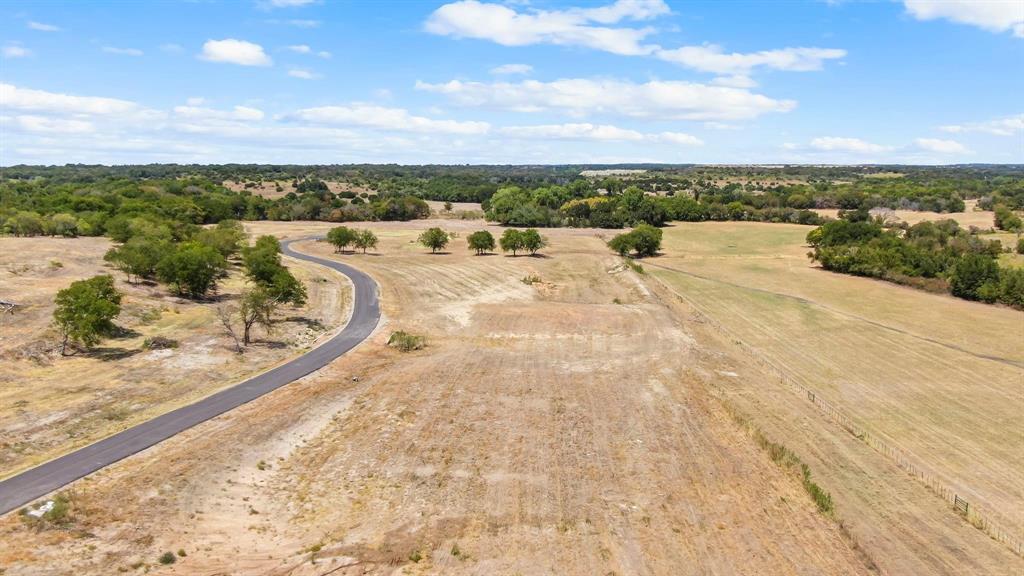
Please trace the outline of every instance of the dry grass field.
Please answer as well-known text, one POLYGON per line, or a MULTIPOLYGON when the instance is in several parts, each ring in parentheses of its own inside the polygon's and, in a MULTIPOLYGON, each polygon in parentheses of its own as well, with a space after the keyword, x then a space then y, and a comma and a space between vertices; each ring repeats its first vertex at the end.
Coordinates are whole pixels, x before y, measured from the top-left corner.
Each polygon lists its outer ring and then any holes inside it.
MULTIPOLYGON (((0 521, 0 563, 9 566, 7 574, 108 574, 114 571, 192 574, 807 574, 869 574, 871 564, 834 521, 819 513, 796 477, 775 464, 708 391, 707 378, 720 378, 721 354, 693 338, 700 320, 674 314, 650 289, 651 280, 624 267, 592 230, 552 230, 545 257, 471 256, 463 240, 480 222, 425 222, 371 224, 382 241, 377 254, 334 256, 328 245, 309 242, 299 249, 345 260, 371 273, 380 283, 386 322, 369 341, 321 371, 72 485, 72 523, 65 529, 30 530, 14 515, 0 521), (430 255, 414 242, 419 229, 437 223, 460 233, 447 254, 430 255), (426 336, 427 348, 403 354, 385 345, 395 329, 426 336), (157 565, 157 555, 181 548, 186 554, 172 568, 157 565)), ((252 229, 293 237, 328 228, 321 224, 259 223, 252 229)))
MULTIPOLYGON (((951 219, 955 220, 964 228, 976 227, 984 230, 994 228, 994 212, 988 211, 976 210, 977 200, 971 199, 965 201, 965 208, 964 212, 944 213, 923 211, 897 210, 895 212, 897 218, 912 225, 924 221, 929 221, 951 219)), ((837 219, 838 209, 815 209, 814 211, 821 215, 837 219)))
POLYGON ((969 501, 976 512, 1004 528, 1017 542, 1024 534, 1024 429, 1019 424, 1024 408, 1024 313, 923 292, 879 281, 829 273, 810 265, 802 241, 810 227, 751 223, 677 224, 666 230, 664 256, 647 262, 648 270, 681 299, 684 309, 707 320, 705 333, 719 340, 722 350, 736 349, 737 375, 720 388, 732 402, 808 460, 834 494, 840 514, 858 540, 879 551, 878 563, 896 573, 1020 573, 1021 561, 954 514, 951 507, 869 442, 899 448, 906 462, 969 501), (864 438, 853 436, 816 409, 799 387, 810 390, 850 418, 864 438), (984 558, 999 559, 1003 563, 985 564, 984 558))
MULTIPOLYGON (((280 198, 296 190, 292 181, 266 181, 255 183, 254 187, 246 187, 247 182, 237 182, 230 180, 221 183, 225 187, 236 192, 249 191, 254 195, 262 196, 271 199, 280 198)), ((353 185, 347 182, 325 181, 329 190, 333 193, 349 192, 374 194, 374 190, 353 185)))
MULTIPOLYGON (((378 279, 385 319, 370 340, 322 370, 72 485, 70 522, 64 527, 31 528, 14 514, 0 520, 0 564, 8 575, 133 573, 313 575, 334 574, 730 574, 1021 574, 1022 558, 953 512, 952 507, 890 458, 825 415, 795 388, 804 385, 844 412, 872 437, 897 446, 988 516, 1019 534, 1022 525, 1021 444, 1024 314, 873 281, 828 273, 809 265, 802 241, 809 227, 748 223, 678 224, 666 230, 664 255, 644 261, 646 275, 629 269, 603 245, 610 231, 547 229, 551 244, 542 257, 473 256, 465 247, 465 235, 486 225, 478 221, 440 220, 408 223, 366 223, 382 240, 377 253, 337 255, 325 243, 303 242, 298 249, 349 262, 378 279), (819 513, 795 474, 775 464, 742 421, 800 456, 835 502, 835 517, 819 513), (445 254, 431 255, 414 241, 419 231, 434 224, 458 233, 445 254), (385 345, 396 329, 426 337, 427 348, 404 354, 385 345), (172 567, 156 563, 160 553, 184 551, 172 567)), ((249 231, 294 238, 325 233, 331 223, 249 223, 249 231)))
POLYGON ((215 307, 233 302, 245 282, 237 268, 221 283, 217 301, 197 302, 172 296, 165 286, 127 283, 122 274, 105 265, 102 257, 111 244, 103 238, 1 238, 0 243, 0 298, 24 305, 13 314, 0 315, 0 462, 1 478, 197 399, 297 354, 346 320, 349 301, 347 280, 320 267, 295 261, 288 263, 309 288, 309 302, 301 309, 284 308, 283 319, 272 336, 256 332, 261 341, 239 357, 217 318, 215 307), (73 281, 104 273, 112 274, 125 296, 117 323, 126 335, 104 340, 95 350, 64 357, 59 354, 59 336, 51 326, 54 295, 73 281), (144 340, 155 335, 176 340, 180 344, 174 349, 148 350, 143 347, 144 340))

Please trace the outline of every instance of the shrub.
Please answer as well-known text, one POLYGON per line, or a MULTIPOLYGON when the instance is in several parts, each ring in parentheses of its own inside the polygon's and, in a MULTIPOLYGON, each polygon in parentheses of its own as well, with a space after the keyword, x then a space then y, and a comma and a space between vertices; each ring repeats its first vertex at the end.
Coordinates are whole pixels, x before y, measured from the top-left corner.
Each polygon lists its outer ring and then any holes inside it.
POLYGON ((177 558, 173 552, 167 551, 158 558, 158 562, 163 565, 169 565, 174 564, 177 560, 177 558))
POLYGON ((179 344, 178 341, 170 338, 159 336, 154 336, 152 337, 147 337, 143 343, 143 348, 149 350, 157 350, 178 348, 179 344))
POLYGON ((418 335, 409 334, 403 331, 395 331, 389 338, 388 345, 397 349, 402 352, 407 352, 424 348, 426 344, 425 337, 418 335))

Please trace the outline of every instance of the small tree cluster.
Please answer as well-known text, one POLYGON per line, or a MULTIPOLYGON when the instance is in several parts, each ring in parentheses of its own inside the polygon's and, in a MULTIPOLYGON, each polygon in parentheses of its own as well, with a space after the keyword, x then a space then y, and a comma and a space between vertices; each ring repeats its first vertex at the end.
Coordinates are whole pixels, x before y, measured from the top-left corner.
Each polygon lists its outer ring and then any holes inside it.
POLYGON ((999 205, 994 208, 994 223, 996 228, 1010 232, 1020 232, 1024 230, 1024 226, 1020 217, 1007 207, 1003 205, 999 205))
POLYGON ((327 241, 335 247, 335 252, 345 252, 350 245, 355 249, 361 249, 365 254, 368 249, 376 248, 379 240, 371 230, 358 230, 349 228, 344 226, 340 226, 332 229, 328 232, 327 241))
POLYGON ((531 228, 526 230, 508 229, 505 230, 500 239, 501 250, 507 252, 511 251, 515 257, 518 251, 527 251, 533 256, 540 250, 548 245, 547 239, 541 235, 536 229, 531 228))
POLYGON ((253 283, 253 287, 243 292, 239 311, 243 324, 243 343, 247 345, 251 343, 251 328, 258 323, 269 333, 273 328, 274 315, 281 304, 300 306, 305 303, 307 295, 305 287, 281 262, 279 241, 274 236, 260 236, 254 246, 243 251, 243 260, 248 279, 253 283))
POLYGON ((654 256, 660 250, 663 233, 661 229, 645 224, 640 224, 630 232, 617 235, 607 245, 621 255, 626 256, 633 252, 638 257, 654 256))
POLYGON ((224 257, 215 248, 196 241, 187 241, 179 244, 157 264, 156 275, 161 281, 173 285, 178 293, 193 298, 202 298, 210 291, 215 289, 217 280, 226 271, 227 263, 224 257))
POLYGON ((489 231, 483 230, 470 234, 467 238, 468 249, 475 250, 477 255, 481 255, 493 251, 497 245, 494 237, 489 231))
POLYGON ((114 286, 113 278, 108 275, 101 275, 88 279, 74 282, 67 288, 60 290, 55 298, 56 308, 53 315, 55 323, 62 336, 61 353, 65 355, 69 341, 89 347, 98 343, 102 335, 107 334, 114 328, 112 320, 119 315, 122 295, 114 286))
POLYGON ((431 253, 435 253, 439 250, 443 250, 449 243, 450 237, 449 233, 437 227, 432 227, 422 232, 418 238, 419 243, 426 247, 431 249, 431 253))

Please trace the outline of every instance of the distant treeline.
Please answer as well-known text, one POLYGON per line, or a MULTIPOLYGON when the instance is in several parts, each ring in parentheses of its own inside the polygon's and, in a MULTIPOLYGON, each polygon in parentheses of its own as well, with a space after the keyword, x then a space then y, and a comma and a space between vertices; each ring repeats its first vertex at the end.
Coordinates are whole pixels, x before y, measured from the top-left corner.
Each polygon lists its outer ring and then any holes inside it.
POLYGON ((955 220, 927 221, 907 227, 888 228, 861 210, 842 213, 842 218, 826 223, 808 234, 807 240, 814 250, 810 256, 827 270, 877 278, 939 292, 949 292, 958 297, 991 303, 998 302, 1024 310, 1024 269, 999 266, 997 259, 1004 249, 999 240, 985 240, 961 228, 955 220))

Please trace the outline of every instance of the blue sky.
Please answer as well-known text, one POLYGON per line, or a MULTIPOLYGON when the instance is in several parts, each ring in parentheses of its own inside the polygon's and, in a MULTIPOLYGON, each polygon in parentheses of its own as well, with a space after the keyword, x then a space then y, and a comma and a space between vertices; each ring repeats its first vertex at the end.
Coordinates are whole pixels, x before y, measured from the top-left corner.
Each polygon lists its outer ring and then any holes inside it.
POLYGON ((245 2, 6 2, 0 5, 0 164, 197 162, 310 163, 390 162, 407 163, 596 163, 619 162, 738 163, 1024 163, 1024 1, 907 0, 903 2, 675 2, 670 0, 385 2, 258 0, 245 2))

